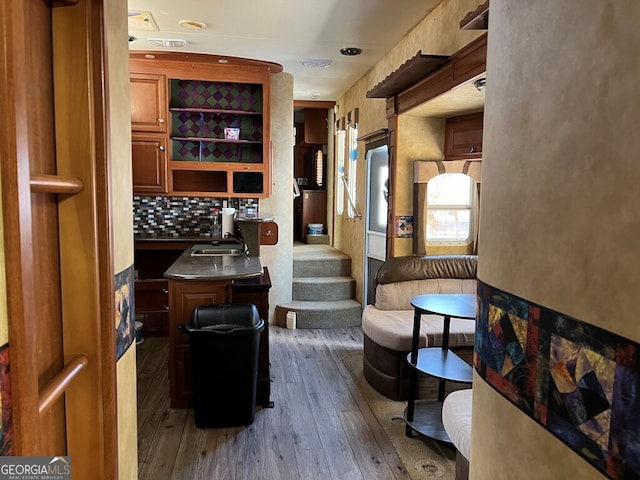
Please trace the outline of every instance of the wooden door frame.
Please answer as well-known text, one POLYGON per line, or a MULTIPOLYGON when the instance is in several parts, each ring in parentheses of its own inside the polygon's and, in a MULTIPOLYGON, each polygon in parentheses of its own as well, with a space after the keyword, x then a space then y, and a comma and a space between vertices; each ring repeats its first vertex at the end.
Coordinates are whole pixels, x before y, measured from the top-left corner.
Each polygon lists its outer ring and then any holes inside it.
MULTIPOLYGON (((65 395, 67 426, 67 455, 73 456, 73 478, 117 479, 117 428, 114 283, 111 230, 109 157, 107 145, 107 70, 105 50, 103 0, 80 0, 77 4, 53 9, 53 48, 57 175, 75 177, 82 181, 84 188, 76 195, 59 195, 60 262, 65 363, 77 353, 84 353, 89 359, 88 365, 67 388, 65 395)), ((25 37, 33 34, 28 24, 28 2, 21 0, 0 0, 0 32, 6 40, 4 51, 0 48, 0 94, 0 140, 3 224, 7 286, 7 310, 9 321, 15 455, 49 455, 38 450, 38 406, 40 394, 33 360, 34 354, 28 347, 38 320, 33 313, 40 279, 34 277, 31 250, 32 246, 30 205, 31 191, 30 152, 25 138, 38 132, 28 132, 26 118, 29 90, 38 86, 21 60, 32 53, 25 50, 25 37)))

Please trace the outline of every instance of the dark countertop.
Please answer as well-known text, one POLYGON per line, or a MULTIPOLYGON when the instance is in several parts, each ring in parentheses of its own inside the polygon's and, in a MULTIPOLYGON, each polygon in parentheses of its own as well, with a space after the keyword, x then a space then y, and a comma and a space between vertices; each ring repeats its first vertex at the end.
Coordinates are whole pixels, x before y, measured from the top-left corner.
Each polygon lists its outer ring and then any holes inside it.
POLYGON ((273 222, 276 216, 265 213, 260 215, 259 217, 248 217, 237 215, 235 219, 233 219, 237 222, 256 223, 260 223, 273 222))
POLYGON ((213 239, 212 235, 204 236, 206 235, 196 236, 185 236, 163 235, 136 235, 133 239, 137 242, 141 241, 162 242, 203 242, 212 241, 213 239))
POLYGON ((189 248, 174 262, 164 274, 164 277, 172 280, 213 281, 241 279, 256 277, 262 275, 263 268, 259 257, 253 257, 242 255, 223 255, 201 256, 191 256, 191 249, 189 248))

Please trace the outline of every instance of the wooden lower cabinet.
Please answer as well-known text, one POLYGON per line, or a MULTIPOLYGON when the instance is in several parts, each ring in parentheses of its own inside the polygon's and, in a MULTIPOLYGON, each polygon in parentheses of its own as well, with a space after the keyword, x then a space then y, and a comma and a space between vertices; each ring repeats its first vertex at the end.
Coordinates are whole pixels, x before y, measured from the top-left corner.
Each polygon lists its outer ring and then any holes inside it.
POLYGON ((203 304, 220 303, 253 303, 265 322, 265 328, 261 334, 259 352, 257 403, 263 406, 270 406, 270 387, 268 333, 268 316, 269 310, 268 293, 271 285, 267 268, 261 277, 236 281, 210 282, 169 280, 169 355, 170 401, 171 408, 187 408, 192 406, 193 396, 188 336, 181 331, 178 326, 190 323, 191 315, 196 306, 203 304))
POLYGON ((296 238, 306 243, 308 232, 308 225, 311 223, 319 223, 323 224, 325 229, 327 224, 327 192, 323 190, 303 190, 300 197, 296 198, 295 205, 295 229, 296 238))
POLYGON ((168 330, 169 307, 168 288, 168 282, 163 279, 135 281, 135 314, 136 320, 143 323, 142 332, 144 336, 154 337, 155 336, 168 336, 168 330))
POLYGON ((265 327, 260 336, 256 401, 257 404, 263 407, 272 407, 273 404, 270 399, 270 392, 271 380, 270 376, 269 337, 269 291, 271 287, 271 283, 268 270, 265 266, 263 276, 250 279, 235 281, 232 288, 232 297, 233 303, 251 303, 255 305, 261 317, 265 323, 265 327))

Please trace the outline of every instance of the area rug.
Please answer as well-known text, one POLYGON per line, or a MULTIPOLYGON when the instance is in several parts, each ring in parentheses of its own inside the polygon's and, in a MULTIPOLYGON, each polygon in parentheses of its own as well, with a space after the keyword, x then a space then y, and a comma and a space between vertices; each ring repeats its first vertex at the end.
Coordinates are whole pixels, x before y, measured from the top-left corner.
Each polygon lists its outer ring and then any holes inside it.
POLYGON ((363 352, 352 352, 343 357, 343 362, 353 377, 359 390, 362 394, 393 445, 399 457, 412 479, 417 480, 433 479, 450 480, 455 479, 455 450, 431 440, 424 440, 417 437, 408 438, 405 434, 405 423, 403 419, 403 413, 406 406, 406 402, 393 401, 385 397, 372 388, 365 379, 362 371, 363 359, 363 352))

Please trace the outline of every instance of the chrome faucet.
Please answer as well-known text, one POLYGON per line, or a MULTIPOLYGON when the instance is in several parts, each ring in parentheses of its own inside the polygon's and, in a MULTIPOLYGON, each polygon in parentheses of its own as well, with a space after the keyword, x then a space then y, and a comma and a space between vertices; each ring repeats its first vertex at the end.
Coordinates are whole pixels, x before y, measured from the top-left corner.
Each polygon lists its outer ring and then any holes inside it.
POLYGON ((227 232, 222 236, 226 239, 233 239, 237 241, 243 245, 243 252, 245 256, 249 256, 249 249, 247 243, 241 238, 229 232, 227 232))

